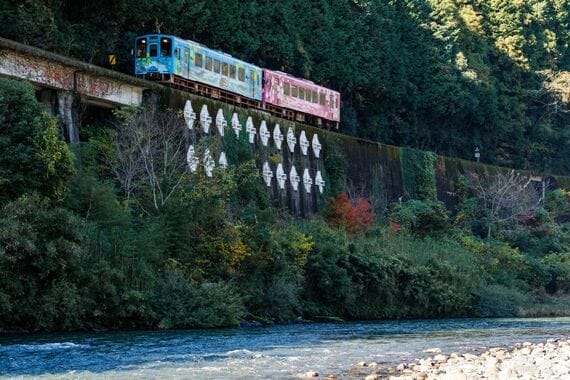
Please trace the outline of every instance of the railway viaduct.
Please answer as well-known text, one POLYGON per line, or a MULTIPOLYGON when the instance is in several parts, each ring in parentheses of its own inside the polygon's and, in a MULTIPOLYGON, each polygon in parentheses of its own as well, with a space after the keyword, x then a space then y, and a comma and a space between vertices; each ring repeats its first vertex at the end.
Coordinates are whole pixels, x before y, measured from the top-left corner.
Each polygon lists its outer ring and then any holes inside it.
POLYGON ((0 76, 22 79, 31 82, 37 90, 38 96, 52 114, 58 116, 65 132, 67 142, 74 143, 79 142, 78 109, 81 104, 98 107, 110 108, 122 105, 141 105, 146 94, 154 90, 158 90, 163 87, 157 84, 83 62, 37 48, 0 38, 0 76))
MULTIPOLYGON (((165 87, 154 83, 12 41, 0 38, 0 75, 29 81, 35 86, 39 99, 53 115, 58 116, 67 141, 71 143, 79 142, 79 111, 83 106, 108 109, 123 105, 141 105, 147 97, 165 91, 165 87)), ((346 165, 346 181, 364 189, 372 189, 377 181, 380 185, 382 196, 388 202, 400 199, 409 191, 406 178, 413 176, 406 164, 406 158, 409 148, 402 148, 351 137, 269 116, 259 111, 241 108, 175 90, 168 98, 169 106, 175 109, 183 109, 185 101, 191 99, 197 112, 206 104, 211 113, 223 108, 227 116, 237 111, 244 119, 251 115, 258 120, 270 118, 272 124, 293 125, 297 133, 304 129, 309 137, 317 133, 325 143, 322 149, 337 151, 346 165)), ((475 173, 486 175, 511 170, 481 163, 448 157, 438 156, 434 166, 434 174, 438 199, 450 206, 455 204, 456 183, 460 174, 475 173)), ((300 196, 301 192, 282 194, 272 185, 272 192, 293 210, 295 214, 304 214, 303 210, 318 209, 317 203, 322 203, 323 198, 300 196)), ((570 177, 551 176, 553 185, 570 190, 570 177)), ((300 164, 315 169, 316 162, 300 155, 298 148, 295 156, 290 158, 300 164)), ((259 160, 267 160, 271 158, 266 148, 257 146, 259 160)), ((533 176, 532 180, 542 183, 542 177, 533 176)), ((328 182, 327 187, 333 184, 328 182)))

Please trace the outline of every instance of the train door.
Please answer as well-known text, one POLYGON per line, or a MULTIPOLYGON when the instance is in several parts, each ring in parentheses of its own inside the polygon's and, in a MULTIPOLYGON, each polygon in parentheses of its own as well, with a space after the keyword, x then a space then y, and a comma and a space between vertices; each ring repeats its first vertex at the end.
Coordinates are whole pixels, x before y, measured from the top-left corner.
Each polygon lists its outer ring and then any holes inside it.
POLYGON ((186 78, 190 77, 189 76, 189 62, 190 52, 189 48, 185 47, 184 48, 183 56, 182 69, 182 76, 186 78))
POLYGON ((254 71, 252 70, 250 70, 250 96, 251 98, 255 98, 255 91, 256 75, 254 71))
POLYGON ((181 75, 182 67, 182 62, 181 51, 180 47, 176 47, 174 50, 174 54, 173 65, 172 71, 174 74, 181 75))
POLYGON ((149 55, 151 58, 155 58, 158 57, 158 44, 156 43, 151 43, 149 46, 149 55))

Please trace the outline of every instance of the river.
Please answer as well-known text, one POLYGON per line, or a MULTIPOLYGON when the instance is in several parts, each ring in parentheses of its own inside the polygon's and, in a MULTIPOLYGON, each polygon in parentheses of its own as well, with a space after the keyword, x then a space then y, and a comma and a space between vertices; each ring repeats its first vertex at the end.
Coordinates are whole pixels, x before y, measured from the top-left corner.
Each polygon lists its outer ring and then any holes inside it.
POLYGON ((94 379, 157 378, 190 379, 251 379, 255 378, 290 379, 303 372, 316 371, 322 375, 343 373, 359 361, 375 362, 385 365, 427 356, 421 350, 438 346, 444 353, 459 352, 476 352, 484 347, 502 346, 525 341, 536 343, 551 338, 568 338, 570 334, 570 318, 538 318, 534 319, 474 319, 332 323, 307 323, 230 329, 92 333, 72 334, 52 334, 25 336, 0 336, 0 378, 94 379))

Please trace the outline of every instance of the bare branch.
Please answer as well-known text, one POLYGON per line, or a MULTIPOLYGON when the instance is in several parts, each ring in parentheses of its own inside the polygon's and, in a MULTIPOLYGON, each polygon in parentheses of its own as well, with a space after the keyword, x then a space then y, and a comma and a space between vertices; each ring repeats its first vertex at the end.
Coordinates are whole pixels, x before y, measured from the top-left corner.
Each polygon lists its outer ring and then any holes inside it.
POLYGON ((127 197, 135 197, 140 205, 144 203, 141 198, 146 194, 150 194, 152 207, 157 210, 164 206, 179 188, 187 174, 185 156, 185 143, 183 122, 178 115, 172 112, 162 112, 151 106, 135 114, 118 126, 118 132, 115 137, 115 159, 113 163, 113 173, 119 182, 127 197))
MULTIPOLYGON (((486 212, 489 218, 489 222, 487 234, 490 238, 492 226, 497 228, 506 227, 511 223, 518 221, 523 217, 534 213, 544 200, 542 193, 534 184, 534 178, 520 175, 513 170, 508 173, 497 174, 483 179, 475 174, 471 174, 471 186, 481 205, 486 212)), ((540 184, 540 188, 544 189, 545 184, 543 180, 540 184)))

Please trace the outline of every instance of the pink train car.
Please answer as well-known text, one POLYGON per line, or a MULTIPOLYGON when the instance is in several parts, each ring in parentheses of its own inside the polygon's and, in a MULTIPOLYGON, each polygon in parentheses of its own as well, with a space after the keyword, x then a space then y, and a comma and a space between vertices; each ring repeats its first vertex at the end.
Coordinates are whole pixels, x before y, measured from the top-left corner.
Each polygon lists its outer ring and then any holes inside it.
POLYGON ((296 78, 286 73, 264 69, 264 78, 262 95, 264 102, 276 106, 298 111, 338 123, 340 120, 340 93, 318 85, 310 81, 302 79, 296 78))

